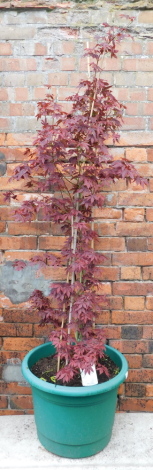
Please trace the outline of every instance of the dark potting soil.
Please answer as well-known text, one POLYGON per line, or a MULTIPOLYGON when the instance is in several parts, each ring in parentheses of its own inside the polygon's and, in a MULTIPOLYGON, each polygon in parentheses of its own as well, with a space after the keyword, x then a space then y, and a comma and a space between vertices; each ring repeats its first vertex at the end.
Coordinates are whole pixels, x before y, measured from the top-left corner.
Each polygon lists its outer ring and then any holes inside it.
MULTIPOLYGON (((36 363, 32 366, 31 371, 35 376, 47 382, 58 385, 73 386, 71 387, 75 386, 79 387, 82 386, 81 377, 79 372, 72 380, 71 379, 68 383, 64 383, 61 381, 56 379, 55 377, 57 368, 57 358, 54 354, 54 356, 49 356, 41 359, 36 363)), ((109 356, 105 355, 104 356, 99 362, 107 368, 109 372, 109 379, 108 376, 104 373, 100 374, 97 372, 98 379, 98 383, 102 383, 107 381, 115 376, 119 373, 119 369, 116 365, 110 358, 109 356)))

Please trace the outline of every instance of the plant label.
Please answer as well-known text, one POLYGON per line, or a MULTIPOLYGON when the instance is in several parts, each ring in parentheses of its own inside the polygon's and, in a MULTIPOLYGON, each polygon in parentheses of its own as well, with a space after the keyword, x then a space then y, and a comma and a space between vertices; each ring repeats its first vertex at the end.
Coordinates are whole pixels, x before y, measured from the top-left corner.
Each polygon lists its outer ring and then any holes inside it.
POLYGON ((92 366, 92 371, 91 371, 89 375, 89 373, 85 373, 84 370, 80 370, 81 374, 82 385, 84 386, 88 386, 97 385, 98 383, 97 373, 96 370, 95 365, 92 366))

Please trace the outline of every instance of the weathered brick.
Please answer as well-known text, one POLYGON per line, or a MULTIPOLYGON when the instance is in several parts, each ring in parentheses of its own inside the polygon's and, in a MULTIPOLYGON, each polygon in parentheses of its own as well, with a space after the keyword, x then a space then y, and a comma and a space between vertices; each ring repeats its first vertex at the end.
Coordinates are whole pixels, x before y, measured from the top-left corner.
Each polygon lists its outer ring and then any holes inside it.
MULTIPOLYGON (((135 237, 136 238, 127 238, 127 251, 137 251, 135 252, 142 251, 147 251, 148 246, 147 245, 147 238, 137 238, 136 234, 135 237)), ((133 231, 131 230, 132 233, 131 233, 133 236, 133 231)), ((143 232, 143 229, 142 230, 143 232)))
POLYGON ((7 25, 1 25, 0 34, 0 39, 5 40, 20 40, 34 38, 36 32, 36 28, 34 26, 30 26, 18 27, 15 28, 11 26, 7 25))
POLYGON ((143 325, 148 324, 152 324, 153 320, 153 313, 152 311, 140 310, 135 311, 131 309, 128 310, 123 311, 114 310, 112 313, 112 323, 117 324, 138 324, 143 325))
POLYGON ((127 396, 132 396, 141 397, 145 396, 146 392, 146 388, 147 386, 142 384, 138 384, 132 383, 134 384, 125 383, 125 391, 127 396))
POLYGON ((10 408, 13 409, 18 409, 16 410, 25 409, 33 409, 33 404, 32 397, 28 395, 23 396, 18 395, 20 396, 12 396, 10 399, 10 408))
POLYGON ((140 281, 141 277, 141 272, 140 267, 124 267, 122 268, 121 269, 121 279, 129 280, 132 279, 130 280, 139 279, 140 281))
POLYGON ((139 412, 152 412, 153 410, 153 399, 139 398, 122 398, 121 396, 120 403, 120 411, 128 411, 139 412))
POLYGON ((142 327, 138 326, 122 326, 121 329, 121 335, 122 339, 131 339, 129 340, 137 339, 141 339, 142 337, 143 331, 142 327))
POLYGON ((145 369, 147 367, 149 368, 153 368, 153 354, 145 354, 143 357, 143 361, 142 365, 145 369))
POLYGON ((143 222, 145 213, 144 208, 125 208, 124 211, 124 218, 127 222, 128 221, 143 222))
POLYGON ((3 336, 16 336, 16 326, 14 324, 4 323, 0 322, 0 335, 3 336))
POLYGON ((5 55, 3 56, 11 55, 12 53, 12 47, 10 43, 0 43, 0 55, 5 55))
POLYGON ((6 397, 0 396, 0 409, 6 409, 8 406, 8 401, 6 397))
POLYGON ((138 369, 142 367, 142 354, 135 354, 129 355, 131 354, 125 354, 125 356, 128 362, 129 366, 130 369, 134 368, 134 369, 138 368, 138 369))

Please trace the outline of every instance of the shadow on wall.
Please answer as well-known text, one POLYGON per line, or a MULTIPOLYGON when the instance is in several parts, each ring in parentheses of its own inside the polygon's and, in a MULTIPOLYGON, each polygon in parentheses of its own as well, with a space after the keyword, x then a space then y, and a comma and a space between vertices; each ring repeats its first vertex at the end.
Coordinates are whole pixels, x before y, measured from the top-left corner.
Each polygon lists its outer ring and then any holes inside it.
POLYGON ((6 262, 6 264, 0 267, 0 290, 10 299, 13 304, 18 304, 27 301, 32 293, 36 289, 41 290, 46 296, 49 295, 51 280, 46 280, 43 275, 38 276, 38 270, 40 267, 38 264, 33 266, 26 265, 23 269, 19 271, 14 268, 12 262, 6 262))

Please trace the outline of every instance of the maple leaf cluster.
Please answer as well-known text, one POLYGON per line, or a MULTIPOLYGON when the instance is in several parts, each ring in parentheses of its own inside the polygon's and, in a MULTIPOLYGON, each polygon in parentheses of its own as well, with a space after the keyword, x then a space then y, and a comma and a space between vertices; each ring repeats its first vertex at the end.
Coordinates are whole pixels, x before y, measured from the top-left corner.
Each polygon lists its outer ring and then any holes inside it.
MULTIPOLYGON (((85 51, 85 55, 92 59, 89 78, 80 82, 76 93, 68 98, 72 103, 72 109, 71 113, 62 110, 61 106, 55 101, 52 94, 48 93, 45 99, 38 103, 38 113, 37 118, 41 120, 42 126, 37 135, 35 142, 35 153, 27 148, 28 163, 23 163, 16 168, 12 178, 17 180, 24 179, 27 189, 31 188, 38 192, 39 197, 23 203, 15 212, 16 219, 20 221, 29 221, 42 210, 44 219, 60 225, 66 240, 59 256, 51 255, 47 252, 42 256, 39 254, 31 260, 32 263, 51 264, 55 266, 66 266, 67 279, 63 282, 55 283, 51 285, 50 295, 46 298, 41 291, 35 290, 31 297, 32 308, 37 309, 41 318, 40 325, 51 324, 49 338, 56 347, 58 359, 58 365, 57 378, 67 382, 81 369, 90 373, 94 363, 101 373, 102 367, 99 361, 105 351, 105 339, 104 330, 96 327, 101 309, 103 297, 97 294, 99 283, 97 279, 97 266, 101 264, 104 258, 100 253, 95 252, 94 245, 97 235, 94 229, 93 207, 103 207, 105 199, 102 193, 103 187, 108 182, 115 182, 118 178, 145 184, 145 180, 140 177, 133 165, 125 159, 114 161, 106 142, 109 137, 115 143, 119 137, 118 132, 121 126, 124 107, 113 95, 111 87, 107 81, 102 78, 102 58, 109 54, 113 58, 117 56, 116 44, 123 39, 126 33, 123 28, 110 27, 105 23, 103 27, 104 35, 93 48, 89 48, 85 51), (66 365, 60 368, 61 361, 66 365)), ((24 269, 24 263, 16 261, 16 269, 24 269)), ((5 196, 12 197, 12 192, 5 196)))

